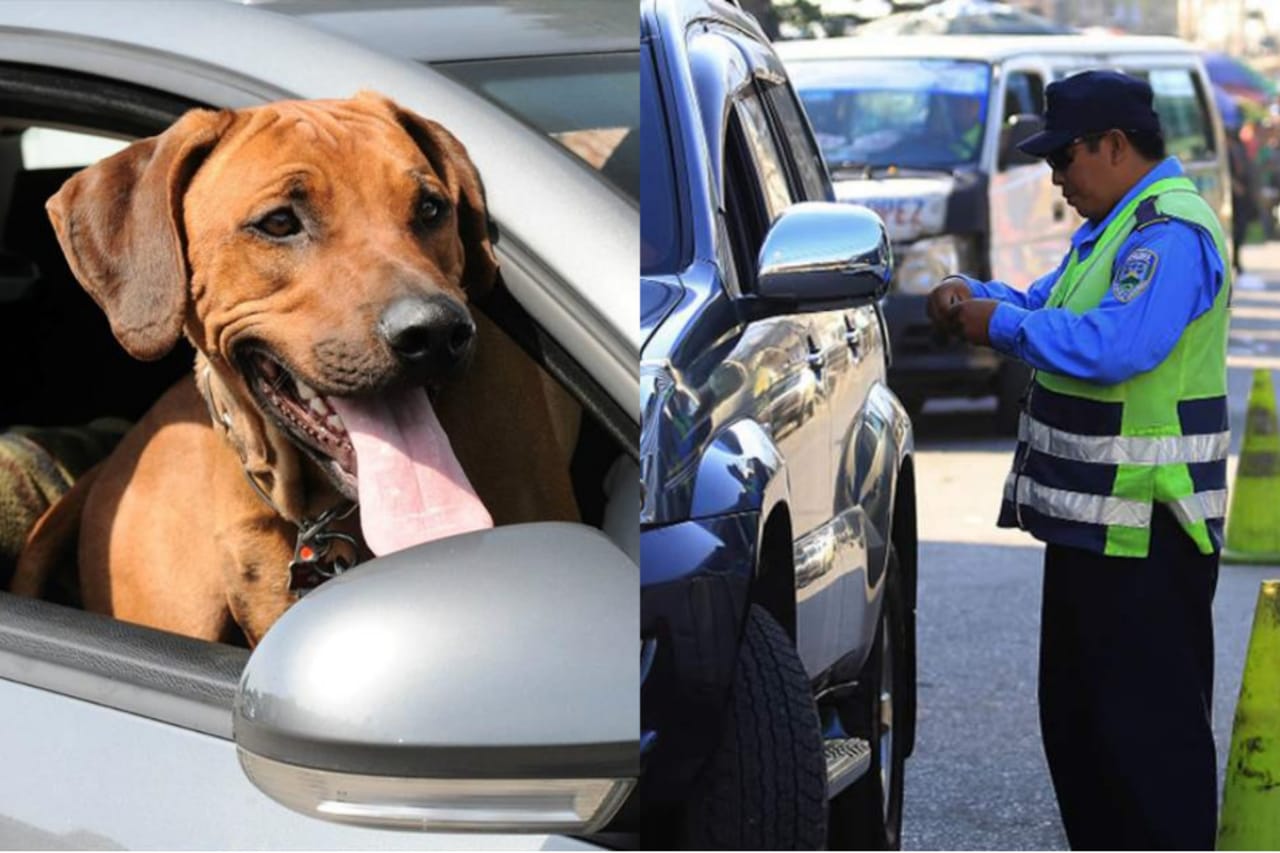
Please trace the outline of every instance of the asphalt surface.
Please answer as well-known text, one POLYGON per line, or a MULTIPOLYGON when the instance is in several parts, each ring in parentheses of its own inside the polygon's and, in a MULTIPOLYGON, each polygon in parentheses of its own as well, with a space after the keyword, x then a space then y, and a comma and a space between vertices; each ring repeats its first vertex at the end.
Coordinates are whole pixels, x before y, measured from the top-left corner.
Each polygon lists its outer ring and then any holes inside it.
MULTIPOLYGON (((918 632, 919 654, 919 716, 916 752, 907 765, 903 845, 905 849, 1067 849, 1040 743, 1036 691, 1042 546, 1022 533, 993 527, 1013 440, 991 434, 991 400, 931 403, 916 420, 918 485, 921 537, 918 632)), ((1244 249, 1244 266, 1253 277, 1242 281, 1234 295, 1229 370, 1234 472, 1254 368, 1280 375, 1280 242, 1244 249)), ((1214 717, 1221 780, 1229 749, 1231 725, 1260 581, 1280 577, 1280 567, 1222 566, 1215 601, 1216 657, 1214 717)))

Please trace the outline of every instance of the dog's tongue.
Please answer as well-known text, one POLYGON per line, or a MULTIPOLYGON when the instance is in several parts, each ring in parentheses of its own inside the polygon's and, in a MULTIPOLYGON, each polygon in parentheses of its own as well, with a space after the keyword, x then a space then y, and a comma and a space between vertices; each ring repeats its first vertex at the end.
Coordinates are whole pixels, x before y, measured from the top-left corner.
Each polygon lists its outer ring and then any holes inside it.
POLYGON ((412 388, 368 399, 328 397, 345 426, 356 452, 358 491, 364 539, 376 556, 434 539, 493 526, 492 519, 470 485, 433 410, 424 389, 412 388))

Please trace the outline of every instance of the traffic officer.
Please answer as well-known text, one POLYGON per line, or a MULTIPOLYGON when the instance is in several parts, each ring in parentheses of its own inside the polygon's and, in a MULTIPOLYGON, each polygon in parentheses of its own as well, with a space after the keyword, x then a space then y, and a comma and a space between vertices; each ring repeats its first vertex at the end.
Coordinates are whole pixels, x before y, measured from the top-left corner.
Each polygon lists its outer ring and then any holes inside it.
POLYGON ((1216 584, 1226 502, 1227 414, 1226 351, 1230 278, 1222 227, 1174 158, 1167 156, 1149 84, 1117 72, 1092 70, 1049 85, 1045 128, 1018 147, 1047 160, 1067 202, 1085 218, 1058 268, 1021 290, 960 275, 947 278, 929 295, 929 316, 940 328, 1028 363, 1035 371, 1024 405, 1012 472, 1005 485, 999 525, 1021 527, 1046 543, 1041 628, 1039 699, 1043 742, 1068 840, 1076 849, 1214 849, 1216 821, 1216 756, 1210 718, 1214 659, 1211 604, 1216 584))

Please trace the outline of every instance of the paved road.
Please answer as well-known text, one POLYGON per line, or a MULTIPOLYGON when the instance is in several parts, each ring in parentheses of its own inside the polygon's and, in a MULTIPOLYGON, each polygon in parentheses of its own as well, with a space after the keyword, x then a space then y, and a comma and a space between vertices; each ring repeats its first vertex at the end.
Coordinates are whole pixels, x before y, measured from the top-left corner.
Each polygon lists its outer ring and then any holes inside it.
MULTIPOLYGON (((1035 686, 1042 547, 1023 533, 995 529, 994 519, 1013 441, 990 435, 990 400, 942 407, 931 404, 917 420, 918 469, 922 544, 919 600, 920 712, 916 754, 908 763, 903 846, 908 849, 1067 849, 1039 741, 1035 686)), ((1253 370, 1259 366, 1280 375, 1280 243, 1245 248, 1244 263, 1261 289, 1236 288, 1229 365, 1234 468, 1253 370)), ((1259 582, 1280 576, 1280 567, 1223 566, 1215 602, 1217 653, 1214 719, 1220 767, 1225 766, 1232 720, 1259 582)))

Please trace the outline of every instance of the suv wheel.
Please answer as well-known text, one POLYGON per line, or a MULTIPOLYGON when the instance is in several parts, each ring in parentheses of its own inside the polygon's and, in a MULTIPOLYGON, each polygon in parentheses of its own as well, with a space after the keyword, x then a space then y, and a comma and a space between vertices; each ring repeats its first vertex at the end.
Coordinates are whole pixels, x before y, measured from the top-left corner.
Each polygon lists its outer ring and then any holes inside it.
POLYGON ((864 683, 855 694, 851 711, 854 716, 852 730, 869 741, 871 748, 871 767, 864 776, 833 799, 830 808, 829 849, 900 850, 906 750, 906 689, 909 679, 909 669, 906 614, 896 551, 891 547, 886 575, 886 595, 875 644, 864 671, 864 683))
POLYGON ((702 773, 685 816, 684 836, 680 846, 694 849, 819 849, 826 839, 826 775, 819 721, 807 678, 790 638, 768 612, 754 604, 749 610, 739 650, 734 679, 720 744, 702 773))

